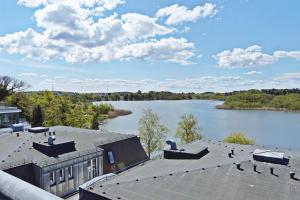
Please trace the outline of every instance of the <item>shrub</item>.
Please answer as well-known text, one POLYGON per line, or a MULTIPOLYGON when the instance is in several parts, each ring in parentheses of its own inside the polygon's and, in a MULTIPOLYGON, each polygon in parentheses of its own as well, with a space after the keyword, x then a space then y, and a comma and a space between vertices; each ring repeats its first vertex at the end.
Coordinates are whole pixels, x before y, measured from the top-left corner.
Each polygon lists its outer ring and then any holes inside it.
POLYGON ((230 134, 224 138, 224 142, 229 143, 243 144, 250 145, 255 144, 255 141, 246 137, 245 136, 243 133, 234 133, 230 134))

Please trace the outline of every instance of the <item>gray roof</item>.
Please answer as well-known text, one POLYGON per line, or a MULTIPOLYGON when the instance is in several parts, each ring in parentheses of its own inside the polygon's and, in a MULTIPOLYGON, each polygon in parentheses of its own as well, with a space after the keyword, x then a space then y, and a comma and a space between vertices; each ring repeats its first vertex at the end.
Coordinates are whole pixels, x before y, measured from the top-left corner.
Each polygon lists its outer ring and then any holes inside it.
POLYGON ((77 157, 84 154, 88 154, 96 151, 96 147, 97 147, 103 144, 113 143, 113 142, 133 137, 136 137, 133 135, 127 135, 115 133, 100 131, 61 126, 50 127, 50 132, 55 131, 57 140, 55 142, 59 143, 65 141, 75 141, 76 145, 76 151, 60 155, 60 156, 56 158, 48 156, 33 148, 32 147, 33 142, 42 143, 47 142, 48 136, 44 137, 44 133, 39 133, 21 132, 19 137, 16 136, 16 133, 8 133, 0 135, 0 168, 3 169, 12 168, 10 167, 21 165, 32 162, 42 166, 46 164, 50 164, 74 157, 77 157))
POLYGON ((220 142, 213 142, 205 140, 190 144, 190 149, 197 146, 207 146, 210 152, 203 157, 197 160, 181 160, 161 159, 149 161, 125 172, 110 178, 106 181, 93 184, 92 189, 86 189, 92 192, 110 199, 117 199, 117 197, 124 199, 198 199, 203 196, 203 199, 228 199, 232 200, 245 199, 295 199, 299 197, 300 193, 300 181, 290 179, 289 174, 290 171, 296 171, 296 178, 300 178, 300 152, 289 150, 280 150, 280 152, 284 152, 286 156, 290 156, 290 161, 289 166, 266 163, 254 161, 252 157, 252 152, 258 148, 267 148, 262 146, 229 144, 220 142), (235 157, 229 158, 227 154, 235 147, 235 157), (234 163, 241 163, 243 170, 239 170, 234 163), (270 173, 270 166, 273 166, 276 176, 270 173), (257 166, 258 173, 253 170, 254 162, 257 166))
POLYGON ((13 113, 20 113, 21 111, 21 110, 15 107, 12 107, 0 106, 0 114, 13 113))

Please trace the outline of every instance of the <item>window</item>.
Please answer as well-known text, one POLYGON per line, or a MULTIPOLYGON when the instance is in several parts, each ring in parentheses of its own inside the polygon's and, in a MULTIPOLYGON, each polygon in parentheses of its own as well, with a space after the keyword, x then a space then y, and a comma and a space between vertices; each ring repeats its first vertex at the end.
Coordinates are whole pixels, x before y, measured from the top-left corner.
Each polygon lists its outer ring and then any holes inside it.
POLYGON ((69 179, 73 178, 73 166, 69 166, 68 169, 68 177, 69 179))
POLYGON ((59 170, 59 178, 60 182, 63 182, 65 179, 65 173, 63 172, 65 172, 64 168, 63 168, 59 170))
POLYGON ((88 178, 91 179, 97 176, 98 175, 97 164, 97 160, 99 159, 95 158, 89 161, 88 162, 88 178))
POLYGON ((55 175, 55 171, 51 172, 50 173, 50 186, 55 185, 56 184, 55 175))
POLYGON ((110 164, 114 164, 115 162, 113 153, 110 149, 110 151, 108 151, 108 160, 110 164))

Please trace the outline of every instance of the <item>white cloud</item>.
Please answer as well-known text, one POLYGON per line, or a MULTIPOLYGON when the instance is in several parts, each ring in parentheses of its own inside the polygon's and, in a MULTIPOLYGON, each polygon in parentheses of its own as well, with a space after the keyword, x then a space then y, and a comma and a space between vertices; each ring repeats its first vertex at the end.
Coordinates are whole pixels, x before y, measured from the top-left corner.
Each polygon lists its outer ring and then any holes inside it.
POLYGON ((17 4, 24 6, 32 8, 40 7, 41 6, 45 6, 57 3, 59 2, 74 3, 84 7, 92 8, 94 7, 98 8, 99 7, 103 7, 104 9, 111 10, 115 8, 117 6, 125 3, 125 0, 18 0, 17 4))
POLYGON ((203 18, 210 17, 216 14, 217 10, 216 9, 216 5, 211 3, 206 3, 202 6, 197 6, 190 10, 186 7, 184 6, 180 6, 177 4, 172 5, 168 7, 162 8, 157 11, 156 16, 157 18, 167 17, 166 22, 166 24, 171 25, 176 25, 181 24, 184 22, 196 22, 198 19, 203 18))
POLYGON ((19 74, 18 75, 18 76, 23 77, 36 77, 39 75, 35 73, 21 73, 19 74))
POLYGON ((17 75, 20 77, 37 77, 44 78, 49 76, 45 74, 39 74, 31 72, 27 72, 25 73, 21 73, 17 75))
POLYGON ((222 68, 232 68, 249 67, 253 67, 275 63, 277 61, 281 58, 289 58, 300 59, 300 51, 276 51, 272 53, 274 54, 267 54, 262 52, 262 48, 258 45, 254 45, 245 49, 239 48, 235 48, 231 51, 232 50, 226 50, 214 56, 217 60, 218 62, 218 66, 222 68))
POLYGON ((259 89, 274 88, 296 88, 300 83, 300 72, 294 72, 292 73, 285 73, 265 80, 255 79, 250 79, 245 77, 235 76, 202 76, 183 79, 169 78, 161 80, 153 79, 140 79, 136 80, 120 79, 83 78, 69 79, 66 78, 63 82, 54 79, 46 79, 41 81, 40 84, 33 84, 31 90, 52 89, 53 84, 56 90, 79 92, 107 92, 128 91, 135 92, 139 90, 146 91, 162 91, 185 92, 205 92, 209 91, 218 92, 227 92, 235 90, 259 89))
POLYGON ((220 67, 227 68, 248 67, 252 67, 260 65, 264 65, 273 63, 277 60, 273 56, 266 54, 262 53, 261 49, 263 49, 261 47, 257 45, 253 45, 245 49, 238 48, 234 48, 232 51, 228 50, 222 52, 218 54, 217 53, 216 59, 218 60, 218 64, 220 67))
POLYGON ((250 72, 246 72, 245 75, 255 75, 262 74, 262 72, 258 71, 248 71, 250 72))
POLYGON ((142 39, 155 36, 158 35, 164 35, 173 32, 173 30, 165 27, 161 25, 157 24, 155 19, 147 16, 135 13, 128 13, 124 15, 123 14, 121 18, 124 23, 123 27, 128 36, 129 39, 134 41, 135 40, 142 39))
POLYGON ((156 18, 136 13, 129 13, 119 16, 115 13, 107 17, 95 17, 95 13, 90 11, 99 5, 107 9, 112 9, 117 5, 126 2, 121 0, 110 1, 106 0, 78 0, 74 1, 42 0, 38 1, 30 0, 19 0, 18 3, 29 7, 34 7, 38 9, 33 15, 38 27, 43 31, 36 31, 30 28, 25 31, 17 32, 0 37, 0 52, 6 52, 10 54, 20 54, 28 58, 43 61, 55 59, 64 60, 69 63, 102 62, 114 60, 127 60, 134 59, 156 61, 164 61, 182 64, 192 64, 190 60, 194 55, 193 51, 195 47, 192 43, 182 38, 174 38, 166 35, 173 33, 176 29, 166 27, 158 23, 156 18), (158 35, 160 39, 157 39, 158 35))
POLYGON ((61 80, 66 78, 63 76, 55 76, 54 79, 60 79, 61 80))
POLYGON ((155 61, 158 60, 167 61, 175 63, 179 63, 185 65, 190 64, 194 64, 187 60, 195 54, 191 51, 194 49, 194 45, 183 38, 179 39, 174 38, 164 38, 160 40, 154 40, 149 42, 137 43, 125 46, 117 52, 116 57, 120 59, 130 59, 134 58, 135 59, 155 61))
POLYGON ((300 51, 276 51, 272 54, 277 58, 293 58, 299 60, 300 60, 300 51))

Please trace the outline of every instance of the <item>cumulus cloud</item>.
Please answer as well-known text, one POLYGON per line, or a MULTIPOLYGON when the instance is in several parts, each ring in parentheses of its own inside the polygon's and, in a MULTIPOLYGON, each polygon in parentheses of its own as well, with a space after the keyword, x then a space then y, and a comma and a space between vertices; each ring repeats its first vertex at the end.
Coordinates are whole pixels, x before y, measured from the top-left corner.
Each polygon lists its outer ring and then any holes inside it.
POLYGON ((45 6, 53 4, 60 2, 73 3, 75 3, 81 6, 91 8, 101 8, 109 10, 111 10, 115 8, 117 6, 125 3, 125 0, 18 0, 17 3, 17 4, 28 7, 33 8, 39 7, 41 6, 45 6))
POLYGON ((100 7, 107 10, 113 9, 118 5, 126 2, 122 0, 27 0, 19 0, 18 4, 36 9, 33 17, 40 31, 29 28, 24 31, 17 32, 0 37, 0 52, 6 52, 10 54, 20 54, 27 58, 45 61, 53 59, 63 60, 70 63, 98 62, 102 62, 114 60, 128 60, 132 59, 156 61, 163 61, 184 64, 193 64, 190 60, 194 55, 194 44, 182 38, 175 38, 166 36, 178 30, 159 24, 157 18, 151 17, 137 13, 127 13, 119 16, 115 13, 109 16, 97 17, 93 10, 100 7))
POLYGON ((230 68, 249 67, 253 67, 275 63, 277 61, 281 58, 289 58, 300 59, 300 51, 276 51, 271 54, 263 53, 262 51, 262 47, 258 45, 254 45, 245 49, 239 48, 235 48, 232 50, 226 50, 214 56, 217 60, 218 62, 218 66, 224 68, 230 68))
POLYGON ((132 58, 144 60, 148 60, 152 61, 159 60, 183 64, 183 65, 192 64, 188 59, 195 54, 191 51, 194 47, 194 44, 189 42, 183 38, 178 39, 170 37, 172 38, 165 38, 158 40, 154 40, 149 42, 137 43, 125 46, 117 52, 116 56, 120 59, 132 59, 132 58))
POLYGON ((250 72, 246 72, 245 75, 255 75, 262 74, 262 72, 258 71, 248 71, 250 72))
POLYGON ((177 4, 172 5, 164 8, 159 9, 156 14, 156 17, 161 18, 167 17, 166 22, 166 24, 171 25, 176 25, 181 24, 184 22, 195 22, 199 19, 203 18, 210 17, 216 14, 217 10, 216 9, 216 5, 211 3, 206 3, 202 6, 197 6, 190 10, 185 6, 180 6, 177 4))
POLYGON ((232 51, 228 50, 222 52, 218 54, 217 54, 216 58, 218 61, 218 65, 221 67, 226 68, 247 67, 251 67, 260 65, 264 65, 273 63, 277 60, 272 55, 264 54, 261 47, 257 45, 253 45, 245 49, 238 48, 234 48, 232 51))

